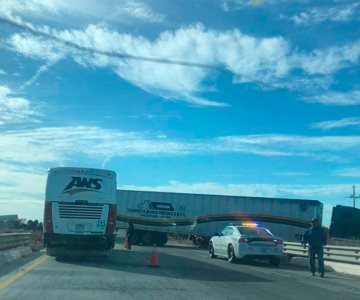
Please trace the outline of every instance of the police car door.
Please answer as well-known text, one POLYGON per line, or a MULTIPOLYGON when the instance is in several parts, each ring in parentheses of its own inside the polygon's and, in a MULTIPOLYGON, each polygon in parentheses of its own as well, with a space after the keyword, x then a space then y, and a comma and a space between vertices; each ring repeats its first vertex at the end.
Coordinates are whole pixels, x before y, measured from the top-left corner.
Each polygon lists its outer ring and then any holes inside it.
POLYGON ((227 246, 228 233, 231 228, 230 227, 226 227, 221 233, 221 235, 219 239, 219 253, 222 255, 227 255, 227 246))
POLYGON ((226 237, 225 235, 223 241, 225 242, 223 243, 222 248, 224 252, 224 254, 228 255, 227 254, 228 250, 228 246, 230 243, 231 245, 233 241, 232 241, 234 230, 234 228, 230 227, 228 227, 228 229, 226 233, 226 237))

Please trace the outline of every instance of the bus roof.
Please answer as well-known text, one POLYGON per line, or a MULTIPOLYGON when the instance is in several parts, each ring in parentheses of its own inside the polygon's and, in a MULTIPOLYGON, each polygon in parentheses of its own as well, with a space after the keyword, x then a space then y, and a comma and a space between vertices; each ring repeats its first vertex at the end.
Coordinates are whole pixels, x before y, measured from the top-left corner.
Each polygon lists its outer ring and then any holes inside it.
POLYGON ((50 173, 57 174, 66 174, 73 173, 94 175, 95 174, 108 177, 114 177, 117 175, 114 171, 103 169, 90 168, 76 167, 57 167, 53 168, 50 168, 48 172, 50 173))

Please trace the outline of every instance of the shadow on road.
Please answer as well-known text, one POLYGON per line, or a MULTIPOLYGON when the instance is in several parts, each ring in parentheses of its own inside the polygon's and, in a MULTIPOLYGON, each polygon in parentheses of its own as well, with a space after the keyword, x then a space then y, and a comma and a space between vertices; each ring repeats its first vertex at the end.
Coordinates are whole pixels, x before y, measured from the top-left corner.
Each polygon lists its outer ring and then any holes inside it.
POLYGON ((198 250, 202 251, 205 249, 196 246, 190 245, 182 245, 173 243, 169 243, 165 245, 161 248, 168 249, 173 249, 190 250, 198 250))
POLYGON ((244 272, 232 270, 209 263, 205 263, 191 258, 187 258, 166 253, 159 253, 159 258, 160 268, 152 268, 148 266, 150 254, 146 252, 133 250, 130 251, 115 249, 110 257, 106 258, 89 257, 72 259, 63 259, 58 262, 63 263, 74 264, 88 267, 106 269, 116 271, 163 277, 187 280, 212 281, 217 282, 272 282, 272 280, 267 279, 249 274, 244 272))
MULTIPOLYGON (((190 250, 188 249, 195 250, 202 250, 207 249, 207 247, 203 248, 196 246, 192 244, 182 244, 172 240, 170 240, 163 246, 157 246, 161 248, 179 249, 183 249, 190 250)), ((125 237, 121 236, 117 236, 115 240, 117 245, 123 245, 125 241, 125 237)), ((152 245, 137 244, 136 246, 147 247, 152 247, 152 245)))
POLYGON ((0 267, 0 277, 7 275, 7 274, 17 270, 17 269, 21 268, 25 265, 38 258, 43 255, 44 255, 44 252, 39 252, 41 251, 37 252, 31 252, 33 253, 29 256, 23 257, 16 260, 10 263, 6 264, 2 264, 0 267))
MULTIPOLYGON (((288 263, 281 263, 279 267, 271 266, 268 261, 269 260, 248 259, 244 260, 241 260, 237 262, 237 264, 249 266, 253 266, 262 268, 271 269, 278 270, 276 269, 293 270, 299 271, 301 272, 308 271, 308 267, 306 266, 295 266, 288 263)), ((227 261, 227 259, 225 258, 217 258, 221 260, 227 261)))

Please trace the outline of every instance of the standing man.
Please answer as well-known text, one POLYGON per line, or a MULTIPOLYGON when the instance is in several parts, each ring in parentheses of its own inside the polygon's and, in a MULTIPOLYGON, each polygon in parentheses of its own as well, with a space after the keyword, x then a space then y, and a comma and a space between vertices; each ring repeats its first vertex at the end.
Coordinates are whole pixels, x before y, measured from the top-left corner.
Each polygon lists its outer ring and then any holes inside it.
POLYGON ((128 249, 131 250, 132 237, 134 232, 134 226, 130 221, 128 224, 128 227, 126 231, 126 238, 128 242, 128 249))
POLYGON ((309 245, 309 256, 310 270, 313 276, 315 276, 315 255, 318 259, 318 270, 321 277, 324 277, 324 260, 323 256, 324 252, 323 247, 327 245, 327 237, 325 232, 319 223, 318 219, 315 218, 311 220, 311 227, 307 230, 303 236, 302 243, 305 249, 307 242, 309 245))

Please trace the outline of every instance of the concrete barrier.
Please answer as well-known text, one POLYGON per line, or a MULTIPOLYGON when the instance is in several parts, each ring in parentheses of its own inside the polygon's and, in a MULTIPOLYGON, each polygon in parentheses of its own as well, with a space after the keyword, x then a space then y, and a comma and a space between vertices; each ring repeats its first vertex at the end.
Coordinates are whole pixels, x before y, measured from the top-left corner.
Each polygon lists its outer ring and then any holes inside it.
POLYGON ((0 251, 0 266, 6 264, 23 257, 30 256, 32 253, 31 247, 29 245, 27 246, 23 246, 15 248, 2 251, 0 251))
POLYGON ((329 245, 342 246, 359 247, 360 247, 360 241, 359 239, 355 240, 356 239, 350 239, 334 238, 330 238, 329 243, 329 245))
MULTIPOLYGON (((351 264, 356 264, 360 266, 360 248, 356 247, 340 246, 330 246, 324 246, 324 257, 325 261, 332 261, 351 264)), ((308 245, 305 249, 300 243, 284 242, 284 253, 288 258, 289 261, 296 257, 308 257, 308 245)))
POLYGON ((0 234, 0 251, 2 251, 19 247, 24 246, 29 246, 31 243, 32 237, 31 233, 7 233, 3 234, 0 234))
POLYGON ((31 255, 32 251, 31 246, 32 237, 31 233, 8 233, 4 234, 0 234, 0 265, 6 264, 23 257, 31 255))

